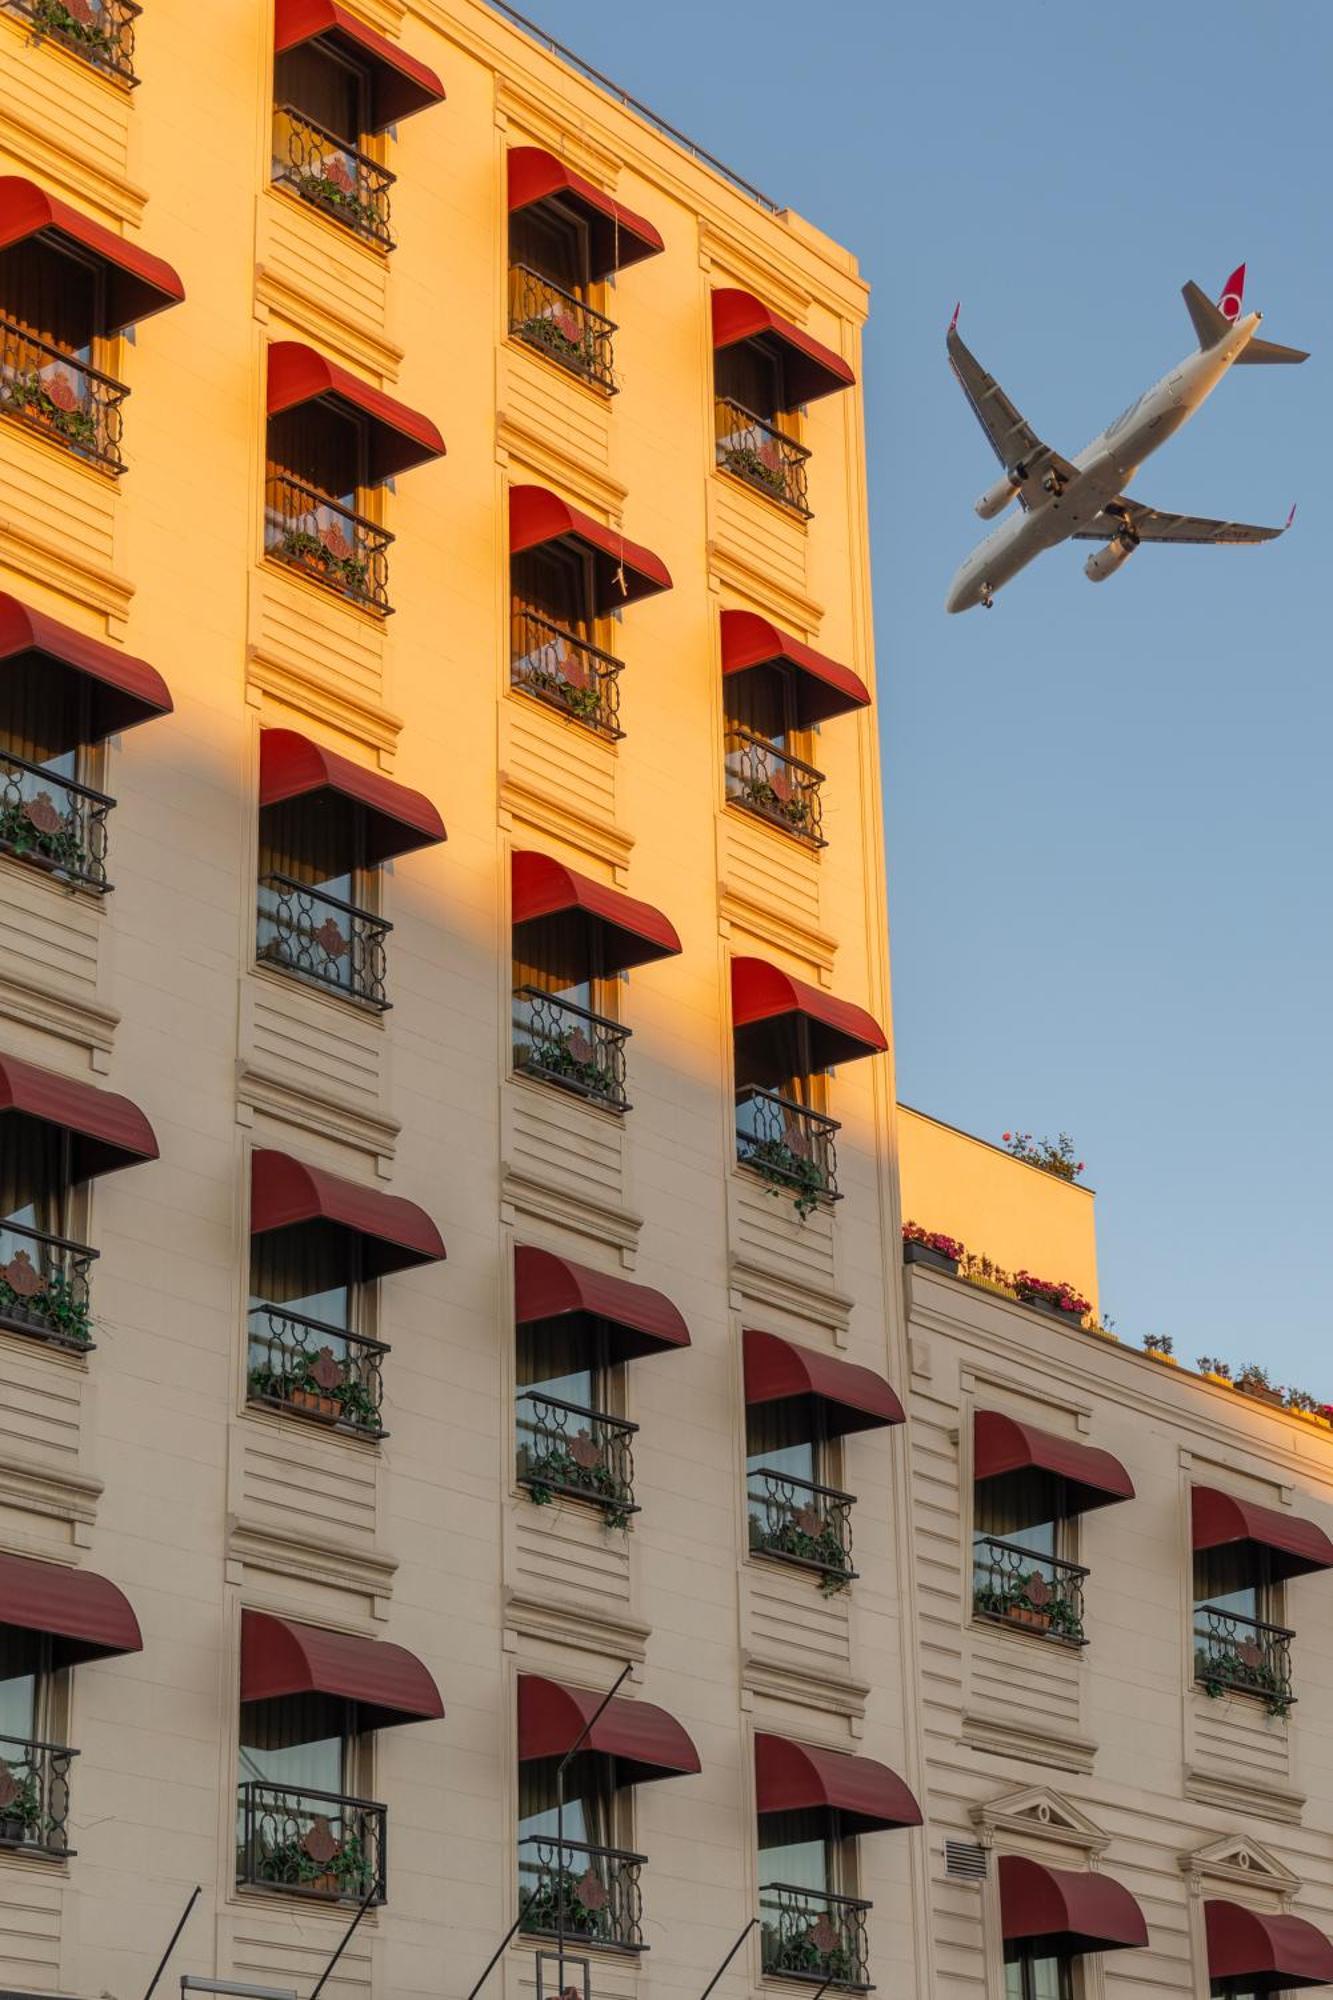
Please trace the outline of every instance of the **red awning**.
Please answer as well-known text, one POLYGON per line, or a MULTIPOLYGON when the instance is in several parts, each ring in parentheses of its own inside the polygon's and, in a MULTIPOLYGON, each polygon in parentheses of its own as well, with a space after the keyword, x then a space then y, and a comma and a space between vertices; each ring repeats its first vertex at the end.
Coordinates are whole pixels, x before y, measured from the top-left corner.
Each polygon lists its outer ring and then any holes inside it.
POLYGON ((599 615, 672 587, 672 579, 665 565, 655 554, 566 502, 548 489, 536 485, 515 485, 509 491, 510 556, 556 541, 572 543, 593 557, 595 611, 599 615))
POLYGON ((1193 1548, 1198 1551, 1247 1542, 1270 1552, 1271 1574, 1278 1580, 1333 1567, 1333 1543, 1319 1525, 1293 1514, 1273 1509, 1211 1487, 1195 1486, 1192 1490, 1193 1548))
POLYGON ((432 420, 368 384, 301 342, 279 341, 268 348, 267 411, 270 418, 315 401, 324 400, 367 421, 370 447, 369 483, 376 484, 444 454, 447 446, 432 420))
POLYGON ((666 917, 652 906, 588 878, 543 853, 516 849, 512 856, 512 921, 515 926, 550 916, 579 911, 600 928, 603 948, 602 969, 609 974, 680 953, 682 948, 677 933, 666 917))
MULTIPOLYGON (((672 1776, 697 1774, 701 1768, 698 1753, 683 1727, 666 1711, 650 1703, 616 1697, 604 1708, 582 1746, 588 1750, 617 1760, 616 1778, 619 1785, 631 1785, 672 1776)), ((519 1761, 561 1756, 571 1749, 604 1699, 603 1692, 566 1686, 544 1677, 523 1673, 518 1680, 519 1761)))
POLYGON ((1135 1899, 1115 1880, 1101 1873, 1055 1869, 1028 1857, 1010 1854, 999 1857, 999 1874, 1003 1936, 1006 1941, 1038 1941, 1053 1955, 1086 1953, 1147 1946, 1147 1924, 1135 1899))
POLYGON ((870 704, 871 696, 857 674, 786 633, 757 613, 725 609, 721 615, 723 677, 764 665, 785 663, 796 671, 797 722, 803 729, 870 704))
POLYGON ((681 1313, 665 1295, 648 1287, 598 1272, 558 1254, 525 1244, 515 1248, 515 1321, 519 1325, 576 1315, 601 1324, 614 1360, 622 1361, 690 1346, 690 1335, 681 1313))
POLYGON ((370 1730, 416 1721, 441 1719, 445 1709, 434 1679, 420 1660, 403 1647, 384 1641, 333 1631, 247 1608, 242 1615, 240 1700, 248 1702, 317 1694, 356 1702, 360 1729, 370 1730))
POLYGON ((816 1809, 839 1813, 843 1832, 857 1834, 923 1824, 921 1809, 907 1785, 889 1767, 865 1757, 804 1745, 780 1736, 760 1732, 755 1737, 756 1806, 759 1814, 816 1809))
POLYGON ((25 1115, 69 1134, 71 1143, 71 1179, 76 1183, 158 1157, 157 1141, 149 1122, 139 1108, 125 1098, 12 1057, 0 1056, 0 1114, 8 1112, 25 1115))
POLYGON ((1133 1482, 1123 1466, 1110 1452, 1067 1439, 995 1411, 978 1409, 974 1418, 974 1478, 979 1481, 1023 1470, 1040 1470, 1066 1481, 1065 1512, 1074 1514, 1135 1497, 1133 1482))
POLYGON ((735 957, 731 962, 733 1026, 737 1030, 790 1015, 803 1015, 809 1026, 812 1064, 821 1070, 844 1062, 887 1050, 887 1037, 866 1010, 838 1000, 757 957, 735 957))
POLYGON ((855 384, 855 373, 839 355, 763 304, 755 295, 741 289, 719 289, 712 292, 713 349, 720 350, 744 341, 757 340, 780 349, 784 372, 784 398, 788 406, 807 403, 855 384))
POLYGON ((278 55, 313 39, 324 41, 369 72, 372 101, 369 129, 376 131, 445 99, 445 89, 436 73, 333 0, 276 0, 274 48, 278 55))
POLYGON ((314 799, 329 794, 350 802, 365 815, 365 855, 368 864, 377 865, 393 857, 446 840, 446 829, 435 807, 423 795, 328 750, 293 730, 268 728, 261 733, 259 806, 264 807, 300 798, 314 799))
POLYGON ((251 1158, 251 1236, 260 1236, 278 1229, 324 1220, 358 1237, 362 1243, 365 1275, 374 1277, 446 1258, 445 1246, 433 1221, 421 1208, 406 1199, 355 1183, 274 1149, 256 1149, 251 1158))
POLYGON ((554 195, 579 211, 588 226, 591 240, 591 274, 595 279, 665 250, 663 239, 652 223, 617 201, 543 149, 519 146, 508 153, 508 204, 511 214, 554 195))
POLYGON ((153 667, 101 641, 86 636, 25 604, 9 593, 0 593, 0 663, 34 655, 79 677, 87 684, 91 711, 85 740, 93 742, 172 711, 173 703, 165 682, 153 667))
POLYGON ((185 299, 183 283, 169 264, 114 233, 21 176, 0 176, 0 252, 37 235, 69 243, 99 266, 104 276, 103 316, 94 330, 105 335, 113 334, 185 299))
POLYGON ((104 1578, 86 1571, 10 1554, 0 1554, 0 1625, 51 1637, 55 1664, 61 1667, 142 1650, 142 1639, 136 1616, 121 1590, 104 1578))
POLYGON ((1310 1921, 1288 1914, 1258 1912, 1228 1900, 1206 1900, 1204 1907, 1210 1981, 1236 1980, 1249 1992, 1268 1994, 1296 1988, 1333 1984, 1333 1943, 1310 1921))
POLYGON ((896 1394, 886 1379, 867 1367, 800 1346, 780 1335, 748 1328, 743 1333, 745 1395, 747 1406, 804 1398, 818 1398, 823 1404, 828 1435, 838 1435, 905 1422, 905 1412, 896 1394))

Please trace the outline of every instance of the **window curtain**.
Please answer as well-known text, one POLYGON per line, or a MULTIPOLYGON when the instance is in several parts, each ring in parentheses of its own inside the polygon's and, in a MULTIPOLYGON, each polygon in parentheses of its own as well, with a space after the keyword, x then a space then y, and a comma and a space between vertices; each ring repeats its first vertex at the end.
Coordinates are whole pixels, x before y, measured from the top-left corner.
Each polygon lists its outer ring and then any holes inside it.
POLYGON ((825 1809, 815 1808, 805 1810, 762 1814, 757 1821, 761 1888, 780 1884, 825 1894, 838 1893, 836 1842, 831 1836, 830 1815, 825 1809))
MULTIPOLYGON (((68 1139, 65 1133, 47 1124, 10 1112, 0 1118, 0 1220, 59 1235, 68 1173, 68 1139)), ((13 1255, 16 1240, 0 1229, 0 1254, 7 1259, 13 1255)))
POLYGON ((13 1761, 17 1745, 34 1741, 38 1734, 38 1692, 43 1663, 48 1653, 48 1642, 43 1635, 0 1626, 0 1761, 13 1761))
POLYGON ((817 1408, 812 1406, 813 1399, 795 1398, 788 1400, 748 1406, 746 1411, 747 1469, 765 1467, 808 1482, 819 1482, 821 1449, 817 1408))
POLYGON ((973 1521, 977 1533, 1020 1545, 1036 1554, 1053 1557, 1059 1553, 1058 1544, 1063 1505, 1059 1481, 1044 1471, 1031 1469, 1012 1472, 976 1483, 973 1521))
POLYGON ((598 1365, 598 1341, 581 1320, 561 1319, 520 1326, 517 1338, 517 1377, 520 1389, 531 1389, 588 1408, 602 1408, 599 1398, 601 1371, 598 1365))
POLYGON ((790 1014, 743 1027, 736 1034, 736 1081, 739 1088, 750 1086, 776 1093, 814 1109, 822 1108, 822 1073, 817 1077, 812 1071, 807 1022, 800 1015, 790 1014))
POLYGON ((364 427, 361 420, 318 400, 275 415, 268 423, 268 458, 271 478, 294 480, 348 511, 357 512, 358 489, 364 482, 364 427))
POLYGON ((562 209, 556 199, 549 198, 512 213, 510 219, 510 262, 521 264, 573 296, 585 300, 591 282, 589 233, 586 221, 562 209))
POLYGON ((805 756, 804 741, 793 744, 794 692, 790 670, 769 663, 725 677, 723 685, 726 717, 728 723, 742 727, 782 748, 789 748, 797 755, 805 756))
MULTIPOLYGON (((597 1753, 582 1752, 572 1760, 565 1774, 564 1839, 602 1848, 618 1845, 614 1831, 616 1793, 614 1761, 597 1753)), ((556 1771, 560 1760, 555 1757, 522 1761, 519 1766, 519 1839, 537 1836, 553 1840, 557 1831, 556 1771)))
POLYGON ((286 105, 337 138, 356 148, 362 139, 365 80, 362 72, 328 48, 312 40, 278 56, 275 68, 274 96, 276 105, 286 105))
POLYGON ((615 982, 603 976, 600 930, 580 911, 571 911, 543 917, 513 927, 514 987, 532 986, 614 1019, 615 982))
POLYGON ((239 1768, 241 1779, 304 1790, 342 1792, 344 1782, 344 1746, 354 1733, 354 1717, 349 1705, 320 1694, 241 1704, 239 1768))
POLYGON ((771 421, 782 408, 782 374, 780 362, 758 341, 750 340, 736 343, 715 352, 715 384, 718 397, 738 404, 751 414, 771 421))
POLYGON ((364 850, 364 821, 361 811, 348 799, 328 794, 307 798, 299 798, 263 808, 260 814, 260 875, 279 873, 347 902, 357 902, 356 887, 367 888, 374 872, 362 869, 364 850))
POLYGON ((92 358, 92 344, 98 322, 100 276, 94 266, 36 236, 0 252, 0 313, 36 338, 88 363, 92 358))
POLYGON ((593 599, 590 584, 590 560, 574 549, 550 543, 540 548, 521 552, 513 558, 511 567, 512 589, 516 609, 528 609, 583 638, 591 638, 590 606, 593 599))
POLYGON ((1195 1606, 1213 1606, 1246 1618, 1263 1618, 1266 1614, 1262 1606, 1267 1593, 1269 1566, 1266 1553, 1247 1543, 1239 1543, 1194 1553, 1194 1586, 1195 1606))
POLYGON ((0 672, 0 745, 14 755, 44 766, 60 777, 75 777, 78 746, 86 739, 88 711, 87 686, 81 677, 31 657, 6 664, 0 672))
POLYGON ((347 1232, 325 1221, 314 1221, 267 1233, 251 1240, 251 1304, 282 1306, 335 1327, 353 1331, 352 1298, 357 1265, 356 1242, 347 1232))

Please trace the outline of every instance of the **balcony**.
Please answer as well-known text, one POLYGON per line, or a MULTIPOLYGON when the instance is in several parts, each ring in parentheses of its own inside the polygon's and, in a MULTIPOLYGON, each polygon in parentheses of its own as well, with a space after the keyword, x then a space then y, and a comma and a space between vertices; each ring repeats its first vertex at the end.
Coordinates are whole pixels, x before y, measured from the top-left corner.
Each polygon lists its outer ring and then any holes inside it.
POLYGON ((825 1590, 837 1590, 857 1576, 852 1566, 851 1511, 855 1497, 835 1489, 799 1479, 768 1466, 751 1470, 747 1482, 750 1551, 818 1572, 825 1590))
POLYGON ((790 1191, 802 1216, 815 1207, 842 1199, 837 1188, 834 1136, 840 1128, 838 1122, 778 1093, 747 1086, 737 1094, 737 1156, 740 1163, 754 1169, 774 1192, 790 1191))
POLYGON ((626 1045, 631 1031, 620 1024, 533 986, 515 989, 513 1020, 514 1069, 578 1095, 619 1115, 631 1108, 626 1095, 626 1045))
POLYGON ((718 397, 715 408, 716 462, 720 467, 803 518, 809 519, 807 470, 809 451, 769 422, 734 401, 718 397))
POLYGON ((767 739, 739 725, 729 725, 726 736, 726 794, 728 801, 816 849, 823 848, 821 790, 823 774, 767 739))
POLYGON ((133 89, 139 81, 134 72, 134 21, 142 10, 136 0, 5 0, 6 11, 30 22, 35 39, 48 38, 133 89))
POLYGON ((773 1884, 759 1889, 762 1962, 764 1976, 803 1980, 814 1985, 861 1991, 870 1990, 867 1968, 866 1915, 873 1906, 868 1901, 782 1884, 773 1884))
POLYGON ((90 1269, 99 1252, 54 1235, 9 1222, 0 1225, 0 1329, 40 1338, 72 1351, 86 1353, 92 1350, 89 1293, 90 1269))
POLYGON ((300 199, 387 253, 394 247, 390 229, 389 191, 396 179, 392 173, 288 104, 274 107, 273 181, 292 190, 300 199))
POLYGON ((386 1437, 382 1421, 382 1365, 388 1346, 272 1304, 253 1307, 249 1314, 247 1400, 376 1440, 386 1437))
POLYGON ((387 920, 366 912, 281 873, 272 873, 259 881, 257 941, 257 961, 332 990, 376 1012, 387 1012, 385 939, 393 927, 387 920))
POLYGON ((1078 1647, 1085 1645, 1083 1585, 1089 1570, 1071 1562, 1035 1554, 1030 1550, 996 1537, 977 1536, 974 1546, 973 1610, 976 1616, 1016 1627, 1078 1647))
POLYGON ((272 558, 364 608, 387 615, 392 611, 387 598, 388 551, 394 539, 391 534, 294 478, 270 472, 267 483, 265 551, 272 558))
POLYGON ((121 454, 122 408, 128 389, 75 356, 37 338, 6 318, 0 317, 0 410, 30 430, 117 477, 125 469, 121 454))
POLYGON ((44 871, 64 884, 102 894, 108 887, 105 865, 108 815, 115 803, 113 799, 9 752, 0 752, 0 852, 44 871))
POLYGON ((1228 1692, 1260 1698, 1275 1717, 1287 1714, 1296 1701, 1292 1691, 1290 1647, 1294 1634, 1288 1629, 1207 1606, 1196 1607, 1194 1625, 1195 1681, 1208 1694, 1217 1698, 1228 1692))
POLYGON ((619 726, 619 677, 623 666, 619 660, 539 614, 524 607, 514 607, 511 649, 511 684, 613 741, 624 735, 619 726))
POLYGON ((77 1752, 61 1746, 0 1736, 0 1849, 20 1849, 63 1859, 75 1852, 68 1844, 69 1793, 69 1768, 77 1752))
POLYGON ((521 1928, 528 1935, 550 1936, 632 1952, 645 1950, 641 1932, 642 1907, 639 1877, 644 1855, 569 1841, 560 1844, 553 1836, 530 1836, 518 1842, 521 1928))
POLYGON ((633 1501, 633 1462, 631 1441, 638 1428, 634 1423, 532 1391, 520 1391, 517 1400, 517 1481, 539 1505, 551 1502, 557 1495, 590 1502, 604 1510, 608 1526, 624 1527, 638 1508, 633 1501))
POLYGON ((509 328, 512 335, 574 375, 607 394, 614 394, 613 341, 617 326, 570 293, 520 262, 510 266, 509 328))
POLYGON ((340 1900, 359 1903, 374 1889, 373 1904, 384 1903, 387 1886, 385 1872, 386 1808, 380 1804, 343 1796, 248 1781, 238 1785, 237 1884, 331 1903, 340 1900))

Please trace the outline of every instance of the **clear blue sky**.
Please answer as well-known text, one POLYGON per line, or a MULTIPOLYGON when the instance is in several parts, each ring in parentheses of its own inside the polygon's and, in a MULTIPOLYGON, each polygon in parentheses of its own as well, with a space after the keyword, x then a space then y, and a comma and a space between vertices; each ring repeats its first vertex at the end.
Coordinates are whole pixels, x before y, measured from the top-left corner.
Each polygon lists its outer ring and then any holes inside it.
POLYGON ((1072 1132, 1098 1193, 1103 1303, 1126 1338, 1169 1331, 1180 1354, 1253 1359, 1333 1400, 1328 1280, 1333 1138, 1331 866, 1333 323, 1333 7, 1328 0, 1212 0, 1152 8, 887 0, 673 0, 671 7, 529 0, 539 22, 771 194, 854 247, 875 290, 866 365, 899 1084, 904 1100, 990 1138, 1009 1127, 1072 1132), (965 337, 1049 443, 1072 454, 1194 343, 1178 288, 1193 276, 1212 294, 1242 257, 1269 338, 1315 350, 1303 369, 1240 370, 1134 483, 1138 496, 1164 508, 1276 523, 1299 501, 1297 529, 1266 550, 1144 549, 1106 585, 1089 585, 1073 548, 1050 553, 985 612, 948 619, 941 608, 951 572, 984 529, 970 509, 996 465, 945 363, 944 327, 960 296, 965 337))

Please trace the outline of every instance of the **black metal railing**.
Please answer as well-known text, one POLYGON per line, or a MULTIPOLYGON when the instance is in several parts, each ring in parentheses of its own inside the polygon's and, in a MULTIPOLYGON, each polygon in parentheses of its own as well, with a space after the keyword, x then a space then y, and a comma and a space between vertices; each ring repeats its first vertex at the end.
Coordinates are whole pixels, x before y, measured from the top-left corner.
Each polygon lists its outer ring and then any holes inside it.
POLYGON ((762 1887, 759 1893, 762 1963, 765 1976, 785 1977, 857 1990, 868 1990, 866 1918, 872 1906, 869 1901, 779 1883, 762 1887))
POLYGON ((609 394, 616 392, 613 364, 615 324, 557 284, 522 263, 510 266, 509 317, 510 333, 571 372, 609 394))
POLYGON ((851 1514, 855 1496, 764 1466, 749 1471, 747 1482, 750 1550, 819 1571, 829 1584, 853 1581, 851 1514))
POLYGON ((0 852, 47 871, 56 878, 101 894, 108 886, 106 871, 107 817, 116 802, 109 797, 8 751, 0 751, 0 852))
POLYGON ((1294 1703, 1291 1673, 1291 1630, 1206 1605, 1196 1607, 1194 1619, 1195 1679, 1206 1692, 1215 1696, 1228 1692, 1252 1695, 1264 1700, 1273 1714, 1285 1714, 1294 1703))
POLYGON ((49 38, 132 88, 139 81, 134 71, 134 21, 142 10, 136 0, 3 0, 6 10, 29 21, 36 39, 49 38))
POLYGON ((260 878, 258 889, 257 954, 259 961, 318 983, 378 1011, 387 1011, 385 940, 393 926, 387 921, 279 872, 260 878))
POLYGON ((375 1438, 382 1438, 383 1358, 390 1350, 387 1345, 272 1304, 261 1304, 249 1310, 248 1399, 375 1438))
POLYGON ((517 1399, 517 1478, 535 1501, 546 1502, 561 1494, 600 1505, 613 1525, 622 1525, 634 1512, 632 1439, 639 1427, 634 1423, 531 1390, 520 1390, 517 1399))
POLYGON ((717 398, 715 409, 716 456, 718 465, 804 517, 809 519, 807 464, 811 453, 773 424, 730 399, 717 398))
POLYGON ((726 740, 726 793, 728 800, 816 848, 823 848, 821 790, 824 774, 760 735, 739 725, 728 725, 726 740))
POLYGON ((67 1747, 0 1736, 0 1848, 22 1848, 64 1857, 73 1853, 68 1843, 70 1765, 78 1752, 67 1747))
POLYGON ((606 652, 525 606, 515 605, 512 616, 511 683, 610 739, 619 739, 623 733, 619 726, 619 677, 623 664, 606 652))
POLYGON ((775 1188, 791 1190, 802 1210, 841 1199, 837 1186, 834 1135, 841 1129, 838 1122, 778 1093, 747 1086, 737 1093, 737 1156, 740 1162, 754 1169, 775 1188))
POLYGON ((386 1896, 386 1809, 382 1804, 334 1794, 246 1781, 238 1785, 238 1884, 329 1901, 362 1902, 374 1889, 373 1903, 382 1903, 386 1896))
POLYGON ((297 479, 270 471, 267 482, 265 548, 268 555, 359 604, 387 615, 391 610, 388 600, 388 552, 394 536, 297 479))
POLYGON ((12 1222, 0 1222, 0 1328, 34 1336, 78 1352, 91 1352, 90 1272, 99 1252, 87 1246, 12 1222))
POLYGON ((517 1070, 559 1086, 622 1114, 630 1108, 626 1094, 626 1044, 631 1033, 626 1027, 536 987, 524 985, 514 991, 513 1029, 514 1065, 517 1070))
POLYGON ((0 316, 0 409, 30 429, 117 476, 125 469, 121 455, 122 406, 129 389, 84 361, 35 336, 6 317, 0 316))
POLYGON ((1015 1543, 991 1536, 977 1536, 974 1541, 973 1613, 1078 1646, 1085 1644, 1083 1585, 1089 1570, 1062 1559, 1040 1555, 1015 1543))
POLYGON ((530 1836, 518 1841, 520 1907, 525 1907, 521 1926, 525 1933, 545 1936, 563 1934, 567 1939, 636 1951, 646 1949, 641 1934, 642 1907, 639 1876, 646 1857, 635 1853, 565 1840, 562 1846, 554 1836, 530 1836))
POLYGON ((390 229, 390 190, 396 178, 390 171, 289 104, 274 107, 273 180, 292 189, 300 198, 360 236, 387 251, 394 247, 390 229))

